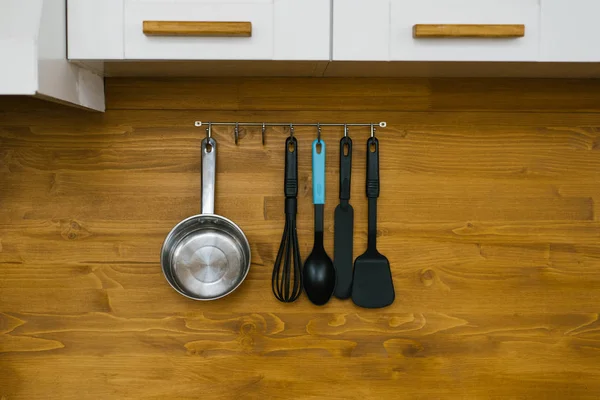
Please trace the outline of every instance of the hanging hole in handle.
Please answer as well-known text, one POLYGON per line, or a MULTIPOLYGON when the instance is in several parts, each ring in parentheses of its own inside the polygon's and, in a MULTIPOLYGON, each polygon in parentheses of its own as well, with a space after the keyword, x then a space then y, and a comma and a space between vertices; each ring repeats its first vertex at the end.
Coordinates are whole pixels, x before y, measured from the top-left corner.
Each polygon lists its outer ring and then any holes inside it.
POLYGON ((348 156, 349 152, 349 147, 348 143, 344 143, 343 148, 343 154, 344 156, 348 156))
POLYGON ((316 148, 316 150, 317 154, 321 154, 322 147, 321 143, 317 143, 316 148))
POLYGON ((294 142, 290 141, 288 144, 288 152, 293 153, 295 150, 295 146, 294 142))
POLYGON ((369 150, 372 154, 373 153, 376 151, 377 147, 376 143, 374 141, 370 143, 369 150))
POLYGON ((213 146, 209 143, 207 143, 205 147, 206 154, 207 153, 211 153, 213 149, 213 146))

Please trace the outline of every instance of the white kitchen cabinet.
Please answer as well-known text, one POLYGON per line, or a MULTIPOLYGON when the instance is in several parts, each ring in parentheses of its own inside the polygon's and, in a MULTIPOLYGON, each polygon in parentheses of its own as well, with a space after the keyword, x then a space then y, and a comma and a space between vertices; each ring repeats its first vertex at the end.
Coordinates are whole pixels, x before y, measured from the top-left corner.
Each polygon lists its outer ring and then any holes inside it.
POLYGON ((220 1, 222 2, 184 1, 125 0, 124 34, 125 46, 125 59, 144 60, 172 60, 257 59, 261 60, 274 58, 273 38, 274 34, 273 15, 273 2, 268 0, 258 0, 242 2, 220 1), (251 21, 252 29, 251 37, 189 37, 167 36, 148 36, 143 33, 143 21, 181 21, 251 21))
POLYGON ((67 12, 68 20, 68 55, 70 59, 89 60, 116 60, 123 59, 124 54, 123 41, 123 0, 68 0, 67 12))
POLYGON ((390 0, 333 0, 333 23, 332 44, 333 48, 332 55, 334 60, 379 61, 389 61, 390 31, 390 0))
POLYGON ((600 25, 597 20, 600 15, 600 1, 596 0, 542 0, 541 27, 541 54, 540 61, 575 62, 600 62, 600 25))
POLYGON ((600 14, 600 0, 288 0, 68 0, 68 36, 69 58, 86 67, 102 71, 102 61, 250 60, 333 61, 436 61, 531 62, 600 62, 600 27, 594 19, 600 14), (252 23, 251 37, 150 36, 143 33, 143 21, 246 21, 252 23), (447 25, 524 25, 524 36, 508 38, 414 38, 413 27, 418 24, 447 25))
POLYGON ((274 60, 329 60, 331 48, 331 4, 329 0, 275 0, 274 7, 274 60))
POLYGON ((95 60, 328 60, 330 56, 330 2, 321 0, 104 0, 69 0, 69 59, 82 61, 95 60), (243 21, 252 23, 251 37, 147 36, 143 31, 143 21, 243 21))
POLYGON ((537 61, 539 52, 539 0, 421 0, 417 2, 410 0, 391 0, 391 21, 390 60, 408 61, 537 61), (525 36, 517 38, 413 38, 412 30, 415 24, 481 24, 485 25, 504 24, 525 24, 525 36))
POLYGON ((333 13, 333 60, 417 61, 537 61, 539 54, 539 0, 334 0, 333 13), (525 36, 516 38, 413 38, 413 27, 418 24, 480 24, 484 25, 515 24, 525 25, 525 36))
POLYGON ((31 96, 99 111, 104 111, 104 83, 102 77, 67 61, 67 24, 65 10, 66 4, 65 0, 1 0, 0 11, 0 53, 3 57, 0 66, 0 95, 18 95, 31 96))

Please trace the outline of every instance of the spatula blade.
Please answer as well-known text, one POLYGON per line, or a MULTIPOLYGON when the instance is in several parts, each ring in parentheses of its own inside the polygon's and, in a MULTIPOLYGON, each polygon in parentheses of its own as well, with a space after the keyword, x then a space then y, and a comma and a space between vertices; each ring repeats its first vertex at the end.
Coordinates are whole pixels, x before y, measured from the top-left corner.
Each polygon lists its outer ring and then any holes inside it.
POLYGON ((352 294, 352 300, 358 306, 365 308, 381 308, 392 304, 395 298, 395 294, 389 261, 386 257, 376 252, 370 252, 368 251, 357 258, 354 264, 354 268, 352 294))
POLYGON ((337 298, 346 299, 351 296, 353 274, 352 270, 353 266, 353 232, 354 214, 352 206, 349 204, 343 205, 341 204, 336 207, 334 215, 334 266, 336 270, 336 284, 334 294, 337 298))

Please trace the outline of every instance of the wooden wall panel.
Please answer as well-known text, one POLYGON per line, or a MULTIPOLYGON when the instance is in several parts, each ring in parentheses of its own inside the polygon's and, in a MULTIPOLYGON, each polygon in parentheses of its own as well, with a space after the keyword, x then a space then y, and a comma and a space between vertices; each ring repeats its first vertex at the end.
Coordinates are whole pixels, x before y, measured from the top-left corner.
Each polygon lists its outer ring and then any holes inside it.
MULTIPOLYGON (((600 298, 600 152, 599 92, 597 81, 444 79, 216 79, 183 80, 107 79, 108 111, 103 115, 22 98, 0 98, 0 399, 237 398, 595 398, 600 391, 598 305, 600 298), (234 144, 231 129, 219 127, 213 133, 219 145, 216 210, 240 224, 251 242, 254 262, 246 281, 235 293, 218 301, 200 304, 181 297, 168 286, 159 267, 161 241, 176 222, 200 210, 199 145, 205 131, 193 126, 194 120, 298 121, 387 121, 388 128, 379 130, 382 184, 378 232, 380 249, 391 262, 398 300, 383 310, 365 310, 335 299, 323 307, 312 306, 304 296, 291 306, 277 302, 269 290, 272 266, 283 226, 283 146, 288 129, 270 128, 263 148, 259 129, 241 129, 239 147, 234 144)), ((312 246, 310 147, 315 129, 299 127, 295 130, 300 144, 299 238, 303 259, 312 246)), ((351 129, 354 146, 352 201, 355 210, 355 256, 366 248, 365 145, 368 129, 351 129)), ((333 242, 333 210, 338 198, 337 163, 340 128, 323 128, 323 139, 328 142, 325 246, 331 254, 333 242)))
POLYGON ((442 78, 331 78, 324 79, 305 78, 200 78, 194 79, 114 78, 107 87, 107 109, 179 109, 232 110, 278 110, 282 111, 311 110, 325 110, 346 111, 351 110, 396 111, 516 111, 589 112, 600 112, 600 81, 580 79, 551 80, 547 79, 487 78, 468 79, 442 78))

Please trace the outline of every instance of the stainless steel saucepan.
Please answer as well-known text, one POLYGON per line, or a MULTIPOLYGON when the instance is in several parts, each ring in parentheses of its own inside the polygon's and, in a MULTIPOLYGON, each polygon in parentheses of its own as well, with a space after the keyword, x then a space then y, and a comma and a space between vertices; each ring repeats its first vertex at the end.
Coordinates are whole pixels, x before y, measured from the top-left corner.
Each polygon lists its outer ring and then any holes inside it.
POLYGON ((202 141, 201 149, 202 157, 202 213, 188 218, 178 223, 165 238, 161 253, 161 264, 164 275, 171 286, 182 295, 195 300, 214 300, 230 294, 243 282, 249 271, 251 263, 251 255, 249 243, 242 230, 233 222, 222 216, 214 214, 214 207, 217 143, 211 136, 202 141))

